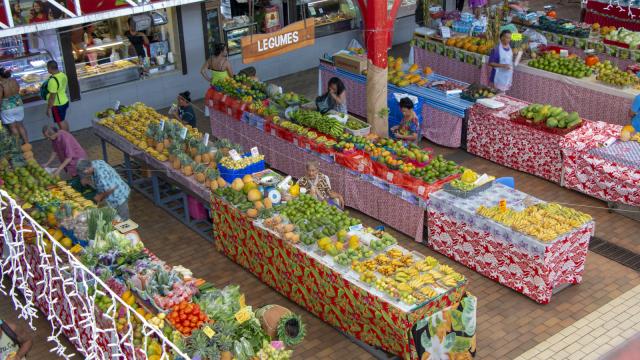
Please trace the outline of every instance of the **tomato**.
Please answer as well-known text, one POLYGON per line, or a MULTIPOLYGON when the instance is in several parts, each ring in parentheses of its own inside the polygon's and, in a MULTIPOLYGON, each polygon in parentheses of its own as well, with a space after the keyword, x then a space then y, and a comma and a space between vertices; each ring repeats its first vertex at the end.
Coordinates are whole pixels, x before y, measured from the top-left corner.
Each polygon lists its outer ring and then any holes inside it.
POLYGON ((186 303, 182 302, 179 306, 180 309, 185 309, 187 305, 186 303))
POLYGON ((182 324, 184 327, 188 327, 190 326, 190 322, 188 320, 184 320, 183 322, 182 320, 182 324))
POLYGON ((204 323, 204 321, 198 321, 197 326, 198 328, 202 326, 204 323))
POLYGON ((180 314, 179 319, 180 320, 184 320, 188 317, 184 314, 180 314))
POLYGON ((206 318, 205 314, 200 313, 198 317, 200 321, 204 321, 206 318))

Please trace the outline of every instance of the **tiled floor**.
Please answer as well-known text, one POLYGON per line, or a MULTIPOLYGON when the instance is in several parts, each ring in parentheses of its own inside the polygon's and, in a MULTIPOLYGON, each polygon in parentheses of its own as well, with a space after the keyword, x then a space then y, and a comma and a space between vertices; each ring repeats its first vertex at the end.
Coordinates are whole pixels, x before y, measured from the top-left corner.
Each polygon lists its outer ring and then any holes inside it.
POLYGON ((640 286, 637 286, 577 321, 518 357, 517 360, 561 358, 562 359, 596 359, 632 338, 640 331, 640 290, 640 286))
MULTIPOLYGON (((470 279, 470 291, 478 296, 478 359, 581 359, 609 349, 638 331, 640 308, 640 277, 637 272, 590 252, 587 260, 583 283, 569 288, 553 296, 550 305, 540 305, 460 265, 397 233, 402 245, 450 264, 470 279), (550 357, 546 355, 549 350, 553 352, 550 357)), ((372 357, 329 326, 281 296, 215 250, 213 246, 153 205, 139 194, 133 193, 130 206, 133 219, 141 225, 144 242, 150 249, 171 264, 181 264, 192 269, 194 273, 220 286, 232 283, 239 284, 246 293, 248 303, 255 306, 271 303, 277 303, 301 313, 308 326, 308 338, 295 349, 294 359, 368 359, 372 357)), ((594 216, 596 223, 596 235, 640 254, 640 224, 617 214, 609 214, 602 202, 563 188, 542 179, 505 168, 456 149, 448 149, 428 144, 438 153, 455 159, 466 166, 498 176, 514 176, 518 188, 544 200, 551 200, 569 204, 594 216)), ((312 99, 317 88, 317 68, 273 81, 289 90, 298 92, 312 99)), ((36 341, 30 359, 53 359, 58 358, 49 353, 50 345, 45 342, 50 330, 45 319, 39 319, 33 324, 38 328, 34 334, 36 341)), ((88 129, 75 134, 92 158, 101 158, 99 143, 88 129)), ((0 295, 0 318, 15 318, 9 298, 0 295)), ((45 161, 50 150, 48 142, 40 142, 33 145, 37 160, 45 161)), ((573 5, 559 7, 561 16, 577 17, 577 7, 573 5)), ((109 160, 115 164, 122 162, 122 156, 110 148, 109 160)), ((393 49, 394 56, 408 56, 408 46, 401 46, 393 49)), ((198 127, 206 131, 210 126, 203 114, 199 114, 198 127)), ((363 217, 368 225, 378 225, 377 221, 363 217)))

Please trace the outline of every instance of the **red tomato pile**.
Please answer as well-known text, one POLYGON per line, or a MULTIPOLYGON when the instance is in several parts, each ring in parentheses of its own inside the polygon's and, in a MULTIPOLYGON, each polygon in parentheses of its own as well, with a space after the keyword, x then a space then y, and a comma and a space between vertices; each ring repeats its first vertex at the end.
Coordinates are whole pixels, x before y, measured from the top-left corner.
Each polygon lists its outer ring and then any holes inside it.
POLYGON ((191 336, 192 331, 199 328, 204 323, 209 322, 207 315, 201 311, 199 305, 185 302, 182 302, 172 308, 172 312, 168 315, 168 319, 176 329, 184 335, 191 336))

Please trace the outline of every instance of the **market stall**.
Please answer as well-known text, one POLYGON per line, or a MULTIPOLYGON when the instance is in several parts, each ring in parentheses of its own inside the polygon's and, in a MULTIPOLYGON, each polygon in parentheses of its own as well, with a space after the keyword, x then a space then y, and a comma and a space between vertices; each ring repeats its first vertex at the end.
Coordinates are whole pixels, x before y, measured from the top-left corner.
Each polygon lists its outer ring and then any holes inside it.
POLYGON ((497 100, 506 104, 502 109, 493 110, 477 104, 469 110, 467 140, 467 150, 471 153, 505 166, 544 178, 559 184, 562 178, 562 163, 561 144, 564 136, 539 130, 523 124, 516 123, 511 120, 511 115, 529 104, 507 96, 497 96, 497 100))
POLYGON ((337 192, 343 194, 346 206, 356 209, 386 224, 420 242, 423 238, 423 229, 424 209, 417 200, 410 200, 410 194, 406 194, 403 200, 401 189, 393 195, 390 191, 389 185, 379 181, 375 185, 371 180, 372 176, 363 176, 359 173, 335 162, 326 156, 321 157, 319 153, 307 151, 291 142, 275 136, 276 131, 267 133, 244 122, 239 121, 217 110, 210 110, 212 133, 216 137, 229 139, 247 148, 258 147, 265 156, 266 162, 273 168, 296 177, 304 176, 306 163, 313 161, 318 163, 319 170, 330 178, 332 187, 337 192))
POLYGON ((576 284, 581 282, 590 238, 594 232, 594 223, 589 216, 558 205, 551 213, 549 205, 524 193, 499 184, 494 184, 489 188, 465 199, 443 190, 431 195, 428 206, 428 246, 482 274, 543 304, 549 303, 554 289, 563 284, 576 284), (557 213, 562 215, 555 217, 559 222, 577 219, 573 226, 563 227, 561 231, 556 230, 541 241, 543 228, 553 228, 551 223, 544 224, 543 217, 547 218, 557 213), (501 201, 507 201, 504 210, 499 209, 489 216, 481 211, 499 207, 501 201), (512 212, 523 212, 515 222, 508 222, 512 212), (537 214, 532 209, 542 212, 537 214))
POLYGON ((563 156, 563 186, 611 203, 625 204, 632 206, 640 206, 640 143, 636 141, 623 142, 619 140, 609 146, 603 147, 606 142, 613 138, 618 138, 621 127, 601 122, 588 122, 583 127, 566 138, 562 148, 563 156))
MULTIPOLYGON (((463 121, 467 109, 471 106, 470 102, 462 99, 458 96, 447 96, 444 91, 417 85, 412 85, 401 87, 389 84, 387 89, 391 93, 396 93, 413 95, 419 99, 419 103, 423 104, 421 114, 423 120, 422 133, 429 140, 440 145, 450 147, 460 147, 463 121)), ((320 92, 325 93, 329 78, 338 77, 345 83, 349 112, 361 117, 366 117, 366 76, 347 71, 334 65, 326 60, 322 60, 319 67, 319 80, 320 92)), ((431 74, 426 78, 430 81, 448 81, 458 83, 462 89, 469 85, 437 74, 431 74)))
MULTIPOLYGON (((369 271, 365 276, 335 262, 335 258, 316 248, 287 241, 273 231, 266 228, 267 220, 255 221, 224 200, 214 197, 211 202, 214 210, 214 223, 218 232, 216 247, 230 258, 250 271, 264 282, 334 327, 371 345, 408 359, 419 359, 437 352, 436 344, 445 338, 453 344, 442 350, 450 356, 473 357, 475 353, 475 318, 476 298, 464 291, 466 283, 462 282, 428 300, 409 305, 388 295, 391 289, 379 287, 385 277, 369 271), (431 323, 436 318, 443 322, 431 323)), ((377 254, 380 259, 402 255, 410 267, 414 255, 399 247, 377 254)), ((415 257, 415 262, 420 263, 436 260, 432 258, 415 257)), ((448 271, 446 265, 434 265, 433 269, 448 271)))

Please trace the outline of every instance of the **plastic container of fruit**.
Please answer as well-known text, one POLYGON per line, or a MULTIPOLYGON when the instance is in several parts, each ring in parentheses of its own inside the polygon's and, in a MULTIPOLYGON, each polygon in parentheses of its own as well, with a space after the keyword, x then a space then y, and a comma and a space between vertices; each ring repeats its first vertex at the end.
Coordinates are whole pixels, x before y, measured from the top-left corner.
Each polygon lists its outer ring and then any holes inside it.
POLYGON ((345 125, 345 128, 344 128, 346 132, 355 136, 365 136, 369 135, 371 130, 371 126, 368 124, 358 119, 351 117, 350 116, 350 120, 360 123, 363 127, 359 129, 352 129, 350 128, 345 125))
MULTIPOLYGON (((227 183, 230 183, 237 178, 241 178, 246 175, 250 175, 257 172, 265 170, 265 164, 264 160, 260 160, 242 169, 228 169, 223 165, 219 163, 218 168, 220 175, 227 183)), ((250 157, 252 153, 245 153, 242 157, 250 157)))
POLYGON ((576 125, 572 127, 568 128, 551 128, 546 126, 545 123, 546 119, 538 123, 532 121, 521 116, 519 111, 515 111, 517 112, 512 113, 510 117, 513 122, 520 124, 542 131, 553 134, 560 135, 565 135, 575 130, 580 128, 585 123, 583 121, 576 125))
POLYGON ((469 198, 476 195, 480 194, 491 187, 493 185, 493 181, 489 181, 485 183, 470 190, 465 190, 459 189, 455 187, 449 182, 444 184, 441 189, 455 196, 462 198, 469 198))

